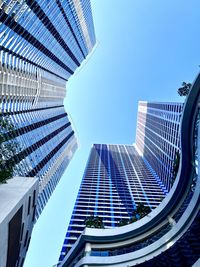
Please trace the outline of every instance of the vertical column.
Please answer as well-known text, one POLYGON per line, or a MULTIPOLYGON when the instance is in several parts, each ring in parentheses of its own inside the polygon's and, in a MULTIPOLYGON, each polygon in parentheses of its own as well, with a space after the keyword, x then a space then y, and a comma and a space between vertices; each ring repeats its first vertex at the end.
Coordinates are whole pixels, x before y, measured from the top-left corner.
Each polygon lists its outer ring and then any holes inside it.
MULTIPOLYGON (((86 243, 85 246, 85 256, 90 256, 91 252, 91 244, 90 243, 86 243)), ((83 266, 87 266, 89 265, 85 265, 83 266)))

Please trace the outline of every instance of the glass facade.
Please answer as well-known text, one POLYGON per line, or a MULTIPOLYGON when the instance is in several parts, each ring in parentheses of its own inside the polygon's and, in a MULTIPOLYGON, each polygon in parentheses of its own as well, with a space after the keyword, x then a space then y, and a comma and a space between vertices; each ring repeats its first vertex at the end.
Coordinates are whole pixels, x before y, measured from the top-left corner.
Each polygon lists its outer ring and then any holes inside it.
POLYGON ((13 0, 2 0, 0 6, 0 116, 9 118, 15 126, 14 130, 5 134, 5 138, 10 139, 15 138, 21 145, 17 155, 13 155, 5 164, 5 168, 11 164, 15 166, 14 175, 27 176, 34 176, 39 178, 39 196, 36 215, 38 217, 52 193, 77 148, 77 142, 67 114, 64 108, 63 101, 66 94, 66 82, 85 58, 91 50, 95 43, 95 35, 90 4, 90 0, 69 0, 65 1, 57 0, 48 1, 38 0, 17 1, 13 0))
POLYGON ((137 205, 141 203, 153 209, 158 206, 169 191, 171 187, 172 183, 167 171, 170 170, 171 176, 174 157, 180 146, 179 134, 180 118, 183 106, 181 103, 155 103, 139 102, 136 136, 136 143, 133 145, 121 145, 93 144, 79 191, 62 249, 59 260, 60 263, 85 228, 85 219, 90 216, 98 216, 102 218, 105 228, 110 228, 117 227, 122 219, 130 219, 137 205), (166 160, 170 158, 170 162, 166 160))
POLYGON ((137 126, 136 137, 136 145, 137 149, 151 169, 152 169, 157 177, 159 184, 163 184, 163 188, 168 192, 173 184, 173 165, 176 155, 180 148, 180 134, 179 132, 181 116, 183 108, 183 103, 151 103, 139 101, 138 112, 137 126))

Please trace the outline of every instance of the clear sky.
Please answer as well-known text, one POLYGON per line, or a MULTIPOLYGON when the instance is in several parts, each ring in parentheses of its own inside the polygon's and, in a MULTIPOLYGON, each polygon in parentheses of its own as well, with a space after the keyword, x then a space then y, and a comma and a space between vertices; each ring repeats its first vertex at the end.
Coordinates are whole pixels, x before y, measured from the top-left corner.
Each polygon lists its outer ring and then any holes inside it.
POLYGON ((139 100, 156 101, 184 101, 177 94, 177 89, 183 81, 192 82, 199 71, 200 59, 200 36, 199 32, 200 18, 199 12, 200 8, 200 0, 91 0, 97 41, 97 47, 89 58, 70 80, 67 86, 67 97, 65 103, 67 112, 71 115, 79 142, 79 148, 56 189, 35 226, 24 267, 52 267, 57 262, 74 204, 91 146, 94 143, 104 143, 129 144, 134 143, 137 112, 137 105, 139 100))

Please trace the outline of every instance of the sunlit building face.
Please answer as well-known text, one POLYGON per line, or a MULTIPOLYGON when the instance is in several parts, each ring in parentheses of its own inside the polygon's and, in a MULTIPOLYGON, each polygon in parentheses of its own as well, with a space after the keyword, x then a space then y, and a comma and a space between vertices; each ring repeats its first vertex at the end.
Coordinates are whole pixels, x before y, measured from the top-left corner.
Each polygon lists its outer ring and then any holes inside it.
POLYGON ((102 218, 105 228, 110 228, 118 226, 121 220, 128 220, 133 216, 133 212, 140 203, 153 209, 158 206, 169 191, 174 181, 172 173, 173 162, 180 145, 179 131, 181 115, 183 104, 179 103, 157 103, 139 102, 136 136, 136 143, 133 145, 122 145, 94 144, 92 147, 72 215, 59 260, 62 261, 65 256, 85 228, 85 219, 91 216, 97 216, 102 218))

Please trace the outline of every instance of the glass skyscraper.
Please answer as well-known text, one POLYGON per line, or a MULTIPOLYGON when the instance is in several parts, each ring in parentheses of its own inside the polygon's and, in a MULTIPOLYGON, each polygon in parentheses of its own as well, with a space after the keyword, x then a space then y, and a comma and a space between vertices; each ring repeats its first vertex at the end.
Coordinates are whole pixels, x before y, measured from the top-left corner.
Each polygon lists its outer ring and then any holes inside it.
POLYGON ((47 1, 39 0, 21 1, 5 0, 0 2, 0 116, 9 118, 15 126, 14 130, 6 134, 6 138, 10 139, 15 138, 21 145, 17 154, 12 156, 5 164, 4 168, 11 165, 15 165, 14 176, 39 177, 39 198, 37 208, 37 217, 40 214, 62 175, 77 148, 77 142, 67 114, 64 108, 63 101, 66 94, 66 82, 92 49, 95 43, 95 34, 90 4, 90 0, 68 0, 64 1, 58 0, 47 1))
MULTIPOLYGON (((94 145, 86 169, 62 250, 58 266, 62 267, 85 266, 137 266, 144 267, 177 266, 196 267, 200 265, 200 248, 199 244, 200 236, 200 189, 199 185, 200 179, 199 170, 200 148, 200 73, 192 85, 184 104, 172 103, 151 103, 139 102, 136 144, 134 146, 138 154, 134 153, 132 149, 128 150, 128 146, 118 145, 94 145), (127 203, 133 195, 132 210, 138 202, 148 206, 152 209, 152 202, 147 200, 156 196, 153 187, 158 192, 159 186, 165 197, 162 202, 150 212, 148 207, 146 213, 141 210, 142 205, 138 205, 130 220, 125 224, 120 224, 121 227, 113 227, 106 225, 107 221, 104 210, 109 209, 110 216, 115 215, 113 211, 116 207, 114 201, 119 198, 121 206, 127 203), (94 215, 99 215, 100 219, 93 217, 86 220, 86 226, 70 250, 70 245, 79 233, 78 228, 84 215, 88 210, 88 202, 91 207, 90 196, 94 197, 94 208, 90 208, 94 215), (104 176, 112 181, 106 194, 104 183, 104 176), (119 193, 115 194, 116 183, 115 174, 119 177, 117 180, 119 193), (118 157, 113 157, 113 151, 117 151, 118 157), (138 155, 143 163, 139 165, 138 155), (148 174, 145 176, 147 169, 152 175, 148 174), (139 185, 134 177, 138 177, 139 185), (134 181, 136 187, 132 191, 134 181), (84 203, 80 200, 84 195, 84 203), (113 158, 116 163, 113 168, 113 158), (141 196, 139 200, 136 193, 141 196), (133 217, 137 212, 138 217, 133 217), (106 224, 103 228, 102 221, 106 224), (108 176, 104 169, 108 170, 108 176), (123 182, 119 183, 121 178, 123 182), (104 195, 100 194, 104 191, 104 195)), ((127 214, 130 212, 127 205, 127 214)))
POLYGON ((140 101, 138 107, 137 131, 136 132, 136 146, 138 151, 143 158, 145 162, 152 170, 155 174, 159 182, 168 193, 173 183, 173 174, 172 172, 174 159, 176 154, 179 150, 180 146, 180 134, 179 132, 181 117, 183 109, 183 103, 152 103, 140 101))
POLYGON ((60 263, 67 253, 74 244, 84 229, 85 227, 85 219, 92 215, 102 217, 105 228, 112 228, 118 226, 120 219, 130 219, 136 206, 140 203, 153 209, 158 206, 169 191, 173 183, 172 174, 173 162, 180 145, 179 134, 180 121, 183 105, 180 103, 157 103, 139 102, 136 136, 136 143, 133 145, 121 145, 93 144, 79 191, 66 236, 64 242, 59 260, 60 263))

